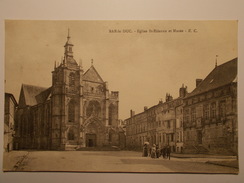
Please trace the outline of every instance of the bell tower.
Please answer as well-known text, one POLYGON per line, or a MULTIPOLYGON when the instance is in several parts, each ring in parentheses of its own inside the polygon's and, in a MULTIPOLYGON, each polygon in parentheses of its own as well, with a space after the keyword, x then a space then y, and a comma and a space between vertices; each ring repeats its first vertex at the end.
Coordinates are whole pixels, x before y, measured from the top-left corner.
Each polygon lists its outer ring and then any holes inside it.
POLYGON ((52 103, 52 133, 51 137, 52 149, 61 149, 59 150, 75 149, 79 145, 80 137, 80 116, 82 105, 82 100, 79 98, 82 94, 82 81, 83 71, 81 66, 79 66, 73 57, 73 45, 71 42, 69 29, 68 31, 67 41, 64 46, 64 57, 61 61, 61 63, 56 66, 56 63, 53 73, 52 71, 53 78, 52 91, 52 95, 51 99, 52 103))

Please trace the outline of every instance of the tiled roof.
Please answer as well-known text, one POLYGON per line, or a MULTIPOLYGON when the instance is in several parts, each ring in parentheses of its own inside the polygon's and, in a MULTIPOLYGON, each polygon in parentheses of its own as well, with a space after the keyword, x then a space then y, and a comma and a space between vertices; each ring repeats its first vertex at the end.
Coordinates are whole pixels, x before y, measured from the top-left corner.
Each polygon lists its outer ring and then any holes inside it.
POLYGON ((103 79, 101 77, 96 70, 93 65, 84 73, 83 78, 83 80, 88 81, 96 82, 100 83, 104 83, 103 79))
POLYGON ((51 91, 52 87, 49 87, 49 88, 43 91, 35 97, 38 104, 41 103, 43 103, 50 98, 51 94, 51 91))
POLYGON ((24 84, 22 86, 22 92, 23 96, 21 94, 20 97, 25 97, 24 98, 25 104, 26 105, 32 106, 37 104, 42 101, 43 97, 46 93, 43 91, 50 89, 48 88, 49 89, 42 87, 30 85, 24 84), (44 92, 43 93, 43 94, 40 93, 44 92), (37 96, 39 97, 36 97, 37 96))
POLYGON ((233 82, 237 82, 237 58, 234 59, 229 61, 225 63, 214 68, 204 80, 190 93, 185 97, 189 97, 203 93, 222 86, 229 84, 233 82))

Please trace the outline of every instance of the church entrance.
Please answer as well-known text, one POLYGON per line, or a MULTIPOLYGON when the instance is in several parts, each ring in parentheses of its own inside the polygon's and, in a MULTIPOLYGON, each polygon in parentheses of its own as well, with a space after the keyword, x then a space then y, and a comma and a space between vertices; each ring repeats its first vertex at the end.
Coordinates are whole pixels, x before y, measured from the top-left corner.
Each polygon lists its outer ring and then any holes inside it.
POLYGON ((86 147, 95 147, 96 145, 96 134, 86 134, 86 147))

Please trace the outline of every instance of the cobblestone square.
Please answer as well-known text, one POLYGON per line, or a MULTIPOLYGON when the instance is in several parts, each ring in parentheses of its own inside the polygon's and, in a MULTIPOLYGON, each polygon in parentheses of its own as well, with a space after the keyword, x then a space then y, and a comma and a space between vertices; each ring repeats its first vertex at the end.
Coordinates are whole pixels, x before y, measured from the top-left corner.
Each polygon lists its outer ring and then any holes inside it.
POLYGON ((82 172, 144 172, 167 173, 217 173, 238 174, 238 169, 233 167, 221 166, 214 164, 206 163, 209 162, 219 161, 231 162, 235 161, 234 157, 214 156, 210 157, 196 156, 191 158, 189 157, 173 157, 169 160, 161 157, 157 159, 153 159, 149 157, 142 157, 142 152, 126 151, 28 151, 12 151, 12 152, 4 154, 4 171, 49 171, 82 172))

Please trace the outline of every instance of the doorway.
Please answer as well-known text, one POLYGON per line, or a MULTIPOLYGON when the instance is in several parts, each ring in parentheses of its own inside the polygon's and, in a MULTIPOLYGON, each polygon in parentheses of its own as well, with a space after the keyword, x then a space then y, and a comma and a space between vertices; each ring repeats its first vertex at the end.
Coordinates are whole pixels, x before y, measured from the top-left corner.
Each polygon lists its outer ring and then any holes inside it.
POLYGON ((86 147, 95 147, 96 145, 96 134, 86 134, 86 147))

